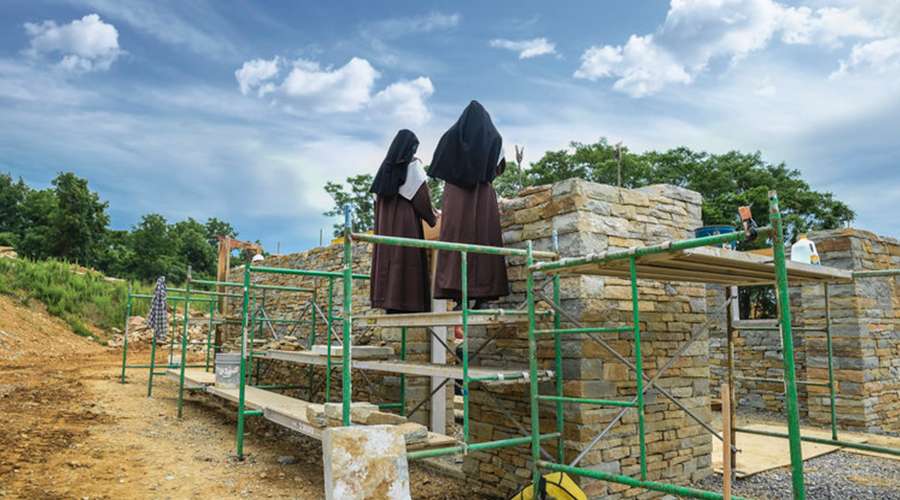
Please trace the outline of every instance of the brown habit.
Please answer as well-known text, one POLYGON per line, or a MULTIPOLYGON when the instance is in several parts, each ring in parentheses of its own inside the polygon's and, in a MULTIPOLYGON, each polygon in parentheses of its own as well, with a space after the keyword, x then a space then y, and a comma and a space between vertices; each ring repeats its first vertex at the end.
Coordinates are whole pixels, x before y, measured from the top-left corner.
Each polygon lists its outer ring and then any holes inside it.
MULTIPOLYGON (((371 307, 384 309, 390 312, 425 312, 430 311, 428 268, 426 250, 420 249, 376 244, 373 251, 370 287, 371 307)), ((427 185, 423 183, 411 201, 398 194, 387 197, 378 196, 375 205, 375 235, 423 239, 422 219, 433 227, 436 222, 427 185)))
MULTIPOLYGON (((499 217, 499 211, 496 192, 490 183, 480 183, 470 188, 463 188, 447 182, 444 188, 442 208, 442 223, 440 235, 440 241, 477 244, 502 247, 503 243, 499 217)), ((509 294, 509 287, 505 257, 481 254, 468 254, 468 298, 473 299, 493 300, 509 294)), ((461 296, 460 276, 461 278, 460 253, 440 251, 438 255, 434 298, 460 300, 461 296)))

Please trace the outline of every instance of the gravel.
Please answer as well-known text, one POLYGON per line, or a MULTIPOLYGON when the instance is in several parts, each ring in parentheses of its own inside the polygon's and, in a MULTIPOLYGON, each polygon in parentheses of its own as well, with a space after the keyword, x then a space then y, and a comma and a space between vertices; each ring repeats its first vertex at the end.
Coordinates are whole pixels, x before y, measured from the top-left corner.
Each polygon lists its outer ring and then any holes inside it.
MULTIPOLYGON (((842 451, 838 451, 806 461, 804 467, 807 498, 811 500, 828 499, 852 500, 859 499, 900 499, 900 461, 877 457, 863 455, 842 451)), ((757 499, 779 499, 791 497, 791 476, 789 467, 761 473, 735 481, 732 486, 732 494, 757 499)), ((714 474, 694 484, 694 487, 714 491, 721 491, 722 483, 720 475, 714 474)))

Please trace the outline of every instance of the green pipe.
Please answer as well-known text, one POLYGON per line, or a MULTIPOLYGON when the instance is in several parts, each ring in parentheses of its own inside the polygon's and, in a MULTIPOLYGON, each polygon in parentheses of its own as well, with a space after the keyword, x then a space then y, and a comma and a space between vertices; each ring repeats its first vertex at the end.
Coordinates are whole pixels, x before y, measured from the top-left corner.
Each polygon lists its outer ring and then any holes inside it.
MULTIPOLYGON (((572 475, 578 475, 604 481, 622 484, 632 487, 667 493, 672 495, 709 500, 723 500, 723 494, 665 483, 635 479, 628 476, 613 474, 599 470, 588 469, 543 461, 539 461, 538 465, 543 468, 558 472, 562 472, 572 475)), ((743 497, 733 495, 729 497, 734 500, 748 500, 743 497)))
POLYGON ((249 293, 250 279, 250 266, 245 266, 244 273, 244 282, 242 306, 242 323, 240 344, 241 348, 239 382, 238 412, 237 416, 236 447, 237 456, 238 460, 243 460, 244 419, 245 415, 245 373, 246 339, 248 324, 249 293))
POLYGON ((157 371, 159 372, 154 372, 155 375, 165 375, 168 373, 164 371, 157 371))
MULTIPOLYGON (((177 304, 173 304, 173 308, 171 320, 169 340, 169 345, 168 364, 172 364, 175 342, 175 333, 177 329, 177 325, 176 321, 177 315, 177 304)), ((185 309, 187 309, 188 302, 185 302, 185 309)))
POLYGON ((345 204, 344 211, 344 239, 343 298, 343 316, 345 320, 343 324, 342 349, 342 426, 351 426, 351 417, 350 413, 352 398, 351 364, 352 350, 351 340, 352 326, 352 252, 350 206, 345 204))
POLYGON ((776 287, 780 316, 782 339, 786 410, 788 419, 789 443, 791 461, 793 496, 795 500, 805 500, 805 492, 803 462, 801 447, 797 385, 795 371, 790 302, 785 256, 785 246, 780 209, 776 191, 769 191, 770 208, 770 222, 772 226, 773 246, 773 254, 775 267, 776 287))
MULTIPOLYGON (((495 315, 504 316, 514 316, 518 315, 523 316, 527 315, 527 311, 516 310, 512 309, 474 309, 470 311, 470 315, 495 316, 495 315)), ((545 314, 549 312, 544 312, 545 314)))
POLYGON ((151 339, 151 358, 149 366, 148 381, 147 397, 149 398, 152 396, 153 378, 155 370, 155 360, 156 346, 157 344, 155 336, 155 332, 153 332, 151 339))
POLYGON ((381 409, 402 409, 403 407, 403 403, 380 403, 376 405, 381 409))
MULTIPOLYGON (((556 380, 556 396, 563 397, 564 383, 563 376, 561 334, 561 316, 557 309, 561 303, 561 290, 560 277, 555 274, 552 279, 554 308, 553 313, 554 343, 555 360, 554 361, 556 380)), ((565 463, 564 428, 564 424, 563 401, 556 401, 556 429, 559 436, 557 439, 557 460, 561 463, 565 463)), ((559 247, 558 232, 554 229, 552 232, 552 248, 555 253, 559 254, 559 247)))
POLYGON ((637 403, 626 401, 599 399, 575 397, 556 396, 546 395, 539 395, 537 399, 547 401, 554 401, 560 404, 565 403, 572 403, 596 405, 618 407, 638 407, 637 403))
POLYGON ((601 333, 626 332, 633 332, 633 326, 629 325, 628 326, 612 327, 594 327, 576 328, 560 329, 556 328, 552 329, 538 330, 534 333, 538 335, 559 334, 567 335, 574 334, 601 333))
POLYGON ((132 284, 129 280, 128 287, 128 293, 126 303, 125 325, 123 339, 123 353, 121 374, 120 383, 124 384, 126 376, 127 355, 128 343, 128 338, 130 318, 132 311, 132 298, 131 294, 132 290, 132 284))
POLYGON ((327 345, 326 374, 325 402, 330 402, 332 360, 331 352, 332 338, 333 311, 334 285, 335 278, 333 276, 328 278, 329 282, 328 289, 328 306, 327 329, 327 345))
POLYGON ((189 324, 189 309, 191 290, 190 276, 191 270, 188 266, 188 276, 185 294, 188 299, 184 308, 183 317, 183 328, 181 338, 181 349, 178 398, 177 407, 177 418, 182 418, 183 414, 183 405, 185 378, 185 365, 187 361, 187 344, 189 332, 188 328, 189 324))
POLYGON ((214 308, 214 303, 209 303, 209 321, 206 342, 205 369, 208 372, 210 369, 211 354, 212 344, 212 334, 214 326, 213 323, 215 307, 214 308))
MULTIPOLYGON (((610 251, 573 258, 566 258, 551 262, 544 262, 532 265, 535 271, 550 272, 583 265, 604 263, 611 261, 662 253, 672 252, 709 245, 718 245, 734 241, 743 240, 746 235, 742 232, 733 232, 703 237, 683 240, 669 241, 649 246, 610 251)), ((769 227, 757 228, 757 235, 762 236, 768 235, 773 230, 769 227)))
MULTIPOLYGON (((400 416, 406 416, 406 373, 400 373, 400 416)), ((401 345, 400 358, 401 362, 406 361, 407 349, 407 327, 401 327, 401 345)))
POLYGON ((639 312, 639 295, 638 291, 636 267, 636 257, 631 255, 629 262, 632 298, 635 357, 636 384, 637 398, 638 425, 640 452, 640 461, 641 481, 647 481, 647 454, 645 438, 645 415, 643 381, 643 366, 641 348, 640 315, 639 312))
POLYGON ((264 414, 265 413, 261 410, 246 410, 242 412, 241 411, 241 415, 246 416, 263 416, 264 414))
MULTIPOLYGON (((134 298, 145 299, 152 299, 154 295, 146 294, 137 293, 130 295, 134 298)), ((185 297, 181 296, 167 296, 167 301, 174 302, 181 302, 185 301, 185 297)), ((193 298, 189 300, 192 302, 214 302, 217 300, 213 299, 197 298, 193 298)))
MULTIPOLYGON (((407 460, 414 460, 469 452, 489 450, 524 445, 528 444, 533 438, 529 436, 503 439, 493 441, 433 449, 420 450, 407 453, 407 460)), ((558 438, 557 433, 550 433, 538 437, 539 441, 558 438)))
POLYGON ((467 445, 470 441, 469 400, 469 359, 468 330, 469 315, 468 294, 468 252, 463 250, 460 254, 460 276, 461 320, 463 333, 462 346, 462 361, 463 365, 462 369, 463 399, 463 442, 467 445))
POLYGON ((525 374, 519 372, 510 373, 498 374, 470 377, 468 378, 470 383, 475 382, 486 382, 497 381, 514 380, 527 378, 525 374))
MULTIPOLYGON (((900 456, 900 449, 880 446, 863 443, 859 443, 800 435, 800 440, 820 444, 843 447, 862 450, 872 452, 883 453, 896 456, 900 456)), ((767 431, 745 428, 735 428, 736 432, 782 438, 789 438, 788 434, 779 432, 767 431)))
POLYGON ((830 416, 832 436, 832 440, 837 440, 838 436, 836 410, 836 394, 835 396, 836 387, 834 378, 833 355, 833 349, 831 325, 830 292, 828 283, 824 283, 825 317, 826 348, 827 352, 828 381, 830 401, 830 416))
POLYGON ((237 297, 241 297, 241 295, 236 293, 228 293, 212 291, 202 290, 193 290, 192 293, 195 294, 211 296, 222 297, 230 297, 234 298, 237 297))
POLYGON ((529 386, 531 441, 532 467, 532 485, 540 484, 540 471, 537 464, 540 459, 541 448, 540 443, 540 422, 538 396, 539 385, 537 379, 538 368, 537 363, 538 350, 535 332, 536 326, 534 295, 534 273, 530 271, 534 263, 532 242, 530 239, 527 243, 526 267, 528 271, 526 275, 526 299, 528 314, 529 386))
MULTIPOLYGON (((451 242, 424 240, 418 239, 359 233, 354 233, 353 238, 359 241, 395 246, 431 249, 492 255, 515 256, 523 257, 527 255, 527 250, 521 249, 451 242)), ((534 251, 533 257, 543 259, 557 259, 557 254, 553 252, 534 251)))
MULTIPOLYGON (((313 270, 309 270, 255 266, 251 266, 251 271, 274 274, 296 275, 314 277, 324 277, 322 278, 332 277, 343 278, 343 272, 334 272, 313 270)), ((361 279, 359 280, 369 279, 369 275, 351 273, 353 279, 361 279)))
MULTIPOLYGON (((150 368, 151 366, 160 367, 164 367, 168 369, 172 369, 180 367, 179 365, 171 364, 167 364, 165 365, 138 364, 127 365, 128 370, 129 369, 146 368, 150 368)), ((203 367, 203 364, 189 364, 185 366, 190 368, 203 367)))
MULTIPOLYGON (((274 290, 283 291, 306 292, 313 292, 314 288, 278 285, 256 284, 251 284, 250 288, 254 290, 274 290)), ((191 281, 196 284, 229 287, 242 287, 242 283, 235 282, 208 280, 202 280, 196 279, 191 281)), ((252 271, 259 271, 260 268, 253 267, 252 271)), ((221 292, 205 292, 208 293, 212 293, 221 294, 221 292)))
POLYGON ((874 270, 864 271, 853 271, 852 275, 854 279, 859 278, 882 277, 891 277, 895 276, 900 275, 900 268, 893 269, 874 270))
POLYGON ((279 389, 297 389, 305 387, 299 384, 262 384, 253 386, 258 389, 264 389, 268 390, 279 389))

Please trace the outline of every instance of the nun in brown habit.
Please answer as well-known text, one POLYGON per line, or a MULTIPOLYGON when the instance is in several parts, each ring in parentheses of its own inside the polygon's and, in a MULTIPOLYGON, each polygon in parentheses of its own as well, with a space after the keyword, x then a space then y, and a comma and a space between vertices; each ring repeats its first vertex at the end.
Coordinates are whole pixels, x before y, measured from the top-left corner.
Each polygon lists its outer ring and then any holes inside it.
MULTIPOLYGON (((375 234, 379 235, 423 239, 423 220, 433 228, 437 221, 432 206, 424 169, 420 161, 414 157, 419 141, 413 132, 405 129, 399 131, 391 143, 389 150, 376 175, 370 191, 376 194, 375 211, 375 234)), ((430 311, 430 302, 427 257, 424 249, 376 244, 372 255, 372 266, 370 282, 371 307, 384 309, 389 313, 424 312, 430 311)))
MULTIPOLYGON (((505 170, 505 159, 502 153, 502 138, 494 126, 488 113, 478 101, 471 101, 456 123, 444 133, 435 150, 429 172, 430 176, 446 181, 443 193, 440 240, 503 247, 497 196, 491 182, 505 170)), ((468 254, 468 297, 475 300, 474 308, 482 308, 486 302, 510 294, 505 257, 482 254, 468 254)), ((434 290, 434 298, 461 300, 460 271, 460 253, 441 251, 438 256, 434 290)))

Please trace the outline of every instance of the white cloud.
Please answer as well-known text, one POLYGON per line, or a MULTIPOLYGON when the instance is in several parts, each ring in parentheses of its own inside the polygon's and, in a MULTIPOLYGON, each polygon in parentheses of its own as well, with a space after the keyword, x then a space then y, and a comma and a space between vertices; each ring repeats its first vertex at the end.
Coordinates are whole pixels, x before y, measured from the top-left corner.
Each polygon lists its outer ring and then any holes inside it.
POLYGON ((357 112, 364 110, 387 115, 416 124, 424 123, 431 117, 425 101, 434 93, 433 83, 426 77, 398 81, 373 94, 375 82, 382 75, 365 59, 355 57, 341 67, 322 67, 318 62, 299 58, 290 64, 290 70, 280 83, 276 78, 288 63, 278 56, 270 60, 258 59, 247 61, 234 73, 241 91, 245 96, 255 91, 260 98, 269 94, 292 110, 297 106, 320 113, 336 112, 341 113, 357 112))
POLYGON ((90 14, 64 25, 58 25, 54 20, 46 20, 40 23, 25 23, 24 28, 30 39, 30 46, 26 52, 33 57, 45 54, 61 54, 60 66, 68 70, 79 71, 107 70, 123 52, 119 47, 117 30, 113 25, 103 22, 97 14, 90 14))
POLYGON ((897 36, 855 45, 851 51, 849 59, 840 61, 840 68, 831 75, 832 79, 844 76, 850 72, 866 67, 878 73, 883 73, 900 67, 900 36, 897 36))
POLYGON ((772 0, 672 0, 665 21, 653 35, 632 35, 624 46, 618 45, 592 46, 583 53, 581 67, 574 73, 574 77, 588 79, 617 78, 613 88, 637 98, 655 93, 673 83, 690 84, 715 61, 723 60, 735 65, 750 54, 766 48, 778 34, 785 44, 817 44, 832 48, 839 47, 845 39, 869 39, 880 36, 881 30, 857 8, 822 7, 815 10, 805 7, 789 7, 772 0))
POLYGON ((447 30, 453 29, 459 25, 462 17, 459 13, 448 14, 440 12, 433 12, 418 16, 390 18, 374 22, 363 26, 362 33, 366 38, 394 39, 413 34, 447 30))
POLYGON ((684 68, 667 52, 655 44, 651 34, 644 37, 632 35, 624 47, 592 47, 583 54, 581 67, 575 72, 575 77, 591 80, 597 80, 601 78, 619 77, 612 87, 633 97, 640 97, 654 93, 670 83, 691 83, 691 77, 684 68))
POLYGON ((367 60, 354 57, 345 65, 336 69, 328 68, 322 69, 317 62, 299 59, 293 63, 293 68, 280 87, 286 96, 309 102, 317 112, 344 112, 357 111, 368 103, 374 82, 380 75, 367 60))
POLYGON ((390 85, 373 96, 370 105, 372 110, 385 112, 402 122, 407 122, 418 125, 429 120, 431 116, 425 101, 435 91, 430 79, 426 77, 419 77, 414 80, 397 82, 390 85))
POLYGON ((519 53, 519 59, 526 59, 544 55, 555 54, 555 44, 543 37, 526 40, 493 39, 489 42, 491 47, 507 49, 519 53))
POLYGON ((240 88, 242 94, 247 95, 252 89, 256 88, 260 97, 274 90, 274 86, 269 83, 264 83, 273 78, 279 73, 279 64, 280 58, 276 56, 273 60, 256 59, 245 62, 242 67, 235 71, 235 76, 238 81, 240 88))

